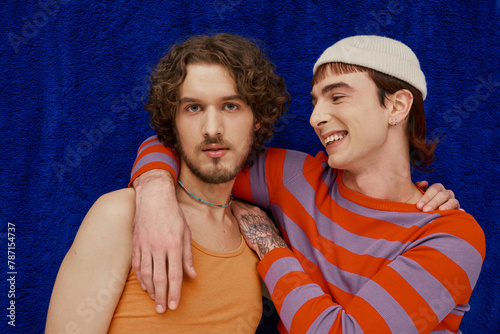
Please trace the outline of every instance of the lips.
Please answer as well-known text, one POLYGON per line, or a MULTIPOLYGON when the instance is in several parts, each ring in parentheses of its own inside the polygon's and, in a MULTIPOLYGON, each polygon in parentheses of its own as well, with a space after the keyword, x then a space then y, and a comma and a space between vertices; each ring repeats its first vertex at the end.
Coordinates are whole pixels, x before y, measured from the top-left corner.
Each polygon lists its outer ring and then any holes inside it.
POLYGON ((213 151, 222 150, 226 150, 228 149, 227 146, 220 144, 214 143, 212 144, 204 145, 202 148, 203 151, 213 151))
POLYGON ((228 147, 220 144, 209 144, 202 147, 202 152, 203 150, 204 154, 211 158, 218 158, 223 156, 228 151, 228 147))

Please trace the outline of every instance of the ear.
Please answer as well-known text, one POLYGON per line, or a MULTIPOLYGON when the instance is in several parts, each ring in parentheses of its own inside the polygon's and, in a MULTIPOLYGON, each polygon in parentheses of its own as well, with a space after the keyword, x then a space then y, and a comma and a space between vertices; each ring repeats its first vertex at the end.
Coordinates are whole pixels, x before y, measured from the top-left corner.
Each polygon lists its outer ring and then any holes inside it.
POLYGON ((401 89, 393 94, 390 98, 392 105, 391 109, 389 111, 389 116, 391 120, 401 123, 405 119, 406 119, 411 109, 413 102, 413 96, 410 91, 405 89, 401 89))
POLYGON ((254 131, 258 131, 261 127, 262 122, 260 120, 256 120, 255 122, 254 131))

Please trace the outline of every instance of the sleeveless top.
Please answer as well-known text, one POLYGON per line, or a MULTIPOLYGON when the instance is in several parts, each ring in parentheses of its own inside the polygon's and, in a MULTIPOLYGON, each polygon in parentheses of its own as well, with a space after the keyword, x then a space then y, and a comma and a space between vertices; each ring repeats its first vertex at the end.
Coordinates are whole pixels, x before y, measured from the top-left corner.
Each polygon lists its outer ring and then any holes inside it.
POLYGON ((192 240, 193 261, 198 276, 193 279, 184 276, 180 301, 176 310, 167 310, 162 314, 158 314, 155 310, 155 303, 141 287, 137 280, 135 272, 131 269, 123 292, 112 319, 108 333, 215 333, 219 334, 230 333, 254 333, 261 318, 262 312, 261 281, 256 269, 259 260, 255 253, 249 248, 242 235, 240 246, 236 250, 228 252, 218 252, 209 250, 192 240))

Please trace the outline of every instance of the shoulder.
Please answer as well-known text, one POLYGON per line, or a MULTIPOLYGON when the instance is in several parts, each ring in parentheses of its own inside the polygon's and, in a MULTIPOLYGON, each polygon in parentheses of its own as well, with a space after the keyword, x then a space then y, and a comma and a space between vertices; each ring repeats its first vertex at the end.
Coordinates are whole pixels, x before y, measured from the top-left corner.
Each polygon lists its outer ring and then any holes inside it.
POLYGON ((485 235, 483 230, 479 224, 472 215, 460 210, 449 210, 445 211, 436 211, 440 216, 432 223, 434 232, 443 233, 457 237, 465 241, 477 249, 484 259, 485 251, 485 235))
POLYGON ((284 181, 286 182, 288 177, 292 177, 303 172, 316 169, 321 172, 326 167, 328 167, 326 163, 328 159, 325 153, 321 151, 315 156, 310 155, 304 152, 289 149, 269 148, 266 151, 264 156, 267 164, 277 169, 285 170, 284 181))
POLYGON ((133 188, 125 188, 102 195, 98 198, 89 211, 86 218, 98 218, 99 221, 105 221, 111 223, 122 223, 120 222, 128 223, 133 219, 135 212, 135 192, 133 188))
POLYGON ((133 188, 126 188, 118 190, 102 195, 98 199, 94 205, 99 208, 111 211, 117 210, 121 210, 130 211, 131 207, 135 207, 135 192, 133 188))
POLYGON ((290 149, 274 148, 266 148, 263 154, 259 155, 256 159, 263 160, 281 160, 285 161, 285 158, 287 163, 291 162, 292 163, 299 161, 304 161, 308 160, 311 162, 318 162, 320 163, 327 160, 327 157, 323 151, 321 151, 314 157, 307 153, 290 149))
POLYGON ((441 227, 445 228, 456 233, 462 234, 464 235, 471 234, 475 237, 477 234, 485 236, 481 227, 474 217, 468 213, 460 210, 447 210, 445 211, 435 211, 441 216, 437 219, 439 222, 441 227))
POLYGON ((266 150, 268 155, 273 156, 280 155, 286 155, 288 159, 295 160, 309 160, 315 163, 321 163, 327 161, 328 157, 324 151, 320 151, 314 156, 304 152, 290 149, 268 148, 266 150))
POLYGON ((121 205, 125 203, 129 204, 131 202, 135 202, 135 190, 132 188, 124 188, 118 190, 107 193, 100 196, 96 202, 102 205, 112 206, 121 205))

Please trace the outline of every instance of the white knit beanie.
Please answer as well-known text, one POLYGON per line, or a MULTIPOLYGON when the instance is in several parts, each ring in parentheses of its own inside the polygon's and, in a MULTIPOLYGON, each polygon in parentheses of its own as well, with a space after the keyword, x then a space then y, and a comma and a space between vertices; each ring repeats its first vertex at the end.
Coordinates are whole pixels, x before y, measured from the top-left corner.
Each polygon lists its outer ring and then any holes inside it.
POLYGON ((342 39, 324 51, 315 64, 313 70, 314 74, 319 66, 326 63, 337 62, 363 66, 391 76, 401 80, 417 88, 422 94, 423 99, 426 99, 427 91, 425 77, 422 71, 417 57, 409 47, 398 41, 387 37, 362 35, 342 39))

